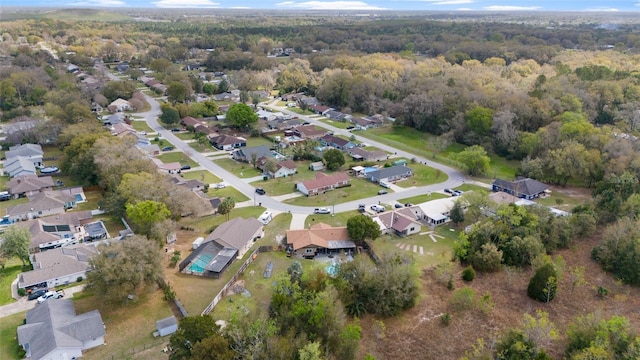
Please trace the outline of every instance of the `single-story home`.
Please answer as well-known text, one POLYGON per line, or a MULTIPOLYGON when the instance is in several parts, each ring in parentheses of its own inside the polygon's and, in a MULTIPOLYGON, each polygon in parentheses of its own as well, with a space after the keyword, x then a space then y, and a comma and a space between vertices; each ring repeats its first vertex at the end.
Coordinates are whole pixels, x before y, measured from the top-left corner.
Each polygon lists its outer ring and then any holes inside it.
POLYGON ((355 251, 356 245, 349 236, 346 227, 333 227, 324 223, 317 223, 306 229, 286 230, 286 239, 287 245, 295 254, 306 257, 312 257, 319 253, 338 253, 343 250, 348 251, 355 251))
POLYGON ((178 162, 165 163, 161 160, 156 158, 151 158, 151 160, 156 166, 159 172, 162 173, 172 174, 176 173, 181 170, 182 165, 178 162))
POLYGON ((388 159, 389 155, 385 152, 380 150, 372 151, 365 150, 359 147, 355 147, 348 150, 347 149, 347 153, 351 156, 354 161, 380 161, 388 159))
POLYGON ((220 150, 230 151, 231 150, 242 147, 246 147, 247 141, 245 138, 223 134, 217 136, 211 137, 210 140, 211 145, 220 150))
POLYGON ((7 215, 13 220, 24 220, 65 213, 66 210, 76 207, 76 196, 65 194, 59 191, 51 190, 37 193, 29 197, 29 202, 16 205, 7 209, 7 215))
POLYGON ((118 124, 127 122, 126 121, 125 116, 120 113, 116 113, 102 119, 103 126, 112 126, 118 124))
POLYGON ((25 324, 17 327, 18 343, 26 352, 25 356, 29 359, 73 359, 82 357, 82 351, 104 344, 105 326, 98 309, 83 314, 77 315, 72 301, 65 299, 51 299, 26 312, 25 324))
POLYGON ((243 162, 252 163, 258 159, 263 157, 268 158, 272 158, 273 154, 269 147, 265 145, 262 145, 254 147, 247 147, 234 150, 231 157, 235 160, 243 162))
POLYGON ((190 190, 195 192, 199 191, 203 191, 205 184, 201 181, 197 179, 184 179, 181 175, 173 173, 169 175, 173 183, 174 183, 178 186, 184 187, 190 190))
POLYGON ((295 135, 303 139, 317 139, 327 134, 327 130, 323 128, 317 128, 313 125, 302 125, 298 126, 293 130, 295 135))
POLYGON ((97 249, 93 246, 81 244, 65 247, 61 247, 47 251, 31 254, 30 259, 34 269, 18 275, 18 288, 27 289, 34 287, 43 287, 52 288, 58 286, 74 283, 80 278, 85 278, 87 272, 90 268, 89 260, 93 255, 97 254, 97 249))
POLYGON ((365 175, 367 179, 373 182, 378 183, 382 181, 385 182, 392 182, 413 176, 413 170, 403 165, 396 165, 398 166, 384 167, 377 170, 369 172, 365 175))
MULTIPOLYGON (((41 166, 43 161, 43 151, 41 145, 37 144, 23 144, 21 145, 11 146, 7 152, 6 151, 5 156, 7 163, 12 159, 18 157, 27 158, 35 166, 41 166)), ((8 165, 5 163, 5 169, 8 165)))
POLYGON ((501 179, 496 179, 492 184, 492 191, 497 192, 502 191, 517 197, 529 200, 543 196, 550 192, 549 190, 549 186, 533 179, 527 178, 519 177, 514 181, 509 181, 501 179))
POLYGON ((16 225, 24 228, 28 230, 30 234, 30 239, 29 252, 36 252, 79 243, 86 235, 83 225, 90 222, 92 215, 90 210, 84 211, 77 211, 40 218, 17 223, 16 225))
POLYGON ((206 123, 205 122, 194 118, 189 116, 188 116, 181 119, 181 124, 187 127, 191 126, 195 128, 196 126, 201 125, 206 125, 206 123))
POLYGON ((326 111, 323 115, 327 117, 332 120, 338 120, 338 121, 342 120, 346 118, 346 114, 343 113, 336 110, 328 110, 330 111, 326 111))
POLYGON ((238 217, 219 225, 216 229, 205 238, 205 243, 208 242, 213 241, 224 247, 238 250, 237 258, 241 258, 246 253, 253 244, 256 239, 263 237, 263 224, 254 218, 246 218, 238 217))
POLYGON ((329 146, 337 149, 343 151, 353 148, 356 146, 353 142, 336 136, 328 134, 319 139, 323 146, 329 146))
POLYGON ((32 161, 26 157, 18 156, 6 160, 3 168, 3 172, 11 178, 21 176, 36 176, 36 168, 32 161))
POLYGON ((350 176, 344 173, 338 173, 330 175, 323 173, 317 173, 315 179, 303 181, 296 184, 296 189, 304 194, 308 196, 315 196, 334 189, 342 187, 350 186, 350 176))
POLYGON ((131 111, 134 109, 133 108, 130 102, 121 98, 118 98, 108 105, 107 108, 110 112, 116 112, 131 111))
POLYGON ((297 173, 297 167, 295 162, 291 160, 284 160, 286 161, 281 161, 276 164, 276 170, 273 172, 267 170, 263 168, 264 174, 272 178, 277 178, 289 176, 293 175, 297 173))
POLYGON ((324 115, 329 111, 334 109, 327 106, 321 105, 313 105, 309 106, 309 110, 310 110, 317 114, 324 115))
POLYGON ((418 220, 421 220, 422 211, 417 213, 412 209, 406 208, 388 211, 382 213, 377 216, 378 220, 377 222, 381 227, 381 233, 393 233, 399 236, 406 236, 421 232, 421 225, 418 220))
POLYGON ((450 212, 454 205, 455 201, 457 201, 459 197, 448 197, 446 198, 438 199, 423 203, 413 207, 412 208, 418 207, 422 212, 422 220, 426 222, 429 226, 435 226, 446 223, 450 220, 449 216, 450 212))

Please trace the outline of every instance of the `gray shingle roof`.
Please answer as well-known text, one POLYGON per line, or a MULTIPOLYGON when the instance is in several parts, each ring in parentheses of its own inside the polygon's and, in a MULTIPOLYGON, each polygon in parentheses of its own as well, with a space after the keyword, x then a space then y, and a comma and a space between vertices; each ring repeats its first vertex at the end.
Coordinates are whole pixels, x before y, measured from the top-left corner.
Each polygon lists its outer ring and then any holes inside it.
POLYGON ((239 250, 243 248, 249 241, 252 241, 254 236, 264 225, 254 218, 245 219, 241 217, 238 217, 224 223, 217 227, 204 241, 214 241, 222 246, 239 250))

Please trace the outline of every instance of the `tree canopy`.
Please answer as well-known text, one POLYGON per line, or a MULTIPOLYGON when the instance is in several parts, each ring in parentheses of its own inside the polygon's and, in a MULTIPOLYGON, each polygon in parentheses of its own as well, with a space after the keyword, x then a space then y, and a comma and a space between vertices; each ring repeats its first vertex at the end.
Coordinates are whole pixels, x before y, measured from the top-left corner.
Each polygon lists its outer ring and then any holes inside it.
POLYGON ((360 243, 367 239, 376 240, 381 234, 380 228, 377 223, 373 221, 371 217, 367 216, 357 215, 356 216, 350 217, 347 221, 347 230, 350 238, 360 243))
POLYGON ((258 116, 251 107, 242 103, 238 103, 230 106, 226 114, 226 120, 233 126, 240 129, 244 129, 249 128, 255 124, 258 120, 258 116))
POLYGON ((16 257, 22 261, 23 267, 29 259, 29 252, 31 236, 30 232, 22 226, 15 225, 6 229, 1 235, 2 241, 0 245, 0 251, 5 258, 9 258, 16 257))
POLYGON ((330 149, 325 152, 323 157, 326 163, 327 169, 332 170, 330 171, 338 170, 341 166, 345 164, 345 160, 344 155, 340 150, 336 149, 330 149))

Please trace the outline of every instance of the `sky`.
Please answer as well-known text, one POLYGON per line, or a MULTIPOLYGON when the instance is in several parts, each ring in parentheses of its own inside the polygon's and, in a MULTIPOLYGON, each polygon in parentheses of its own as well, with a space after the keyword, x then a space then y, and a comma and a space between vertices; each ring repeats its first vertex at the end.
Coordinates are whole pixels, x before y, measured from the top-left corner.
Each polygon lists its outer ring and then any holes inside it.
POLYGON ((0 0, 0 6, 69 7, 94 7, 111 8, 115 7, 188 8, 265 9, 304 10, 363 10, 370 11, 381 10, 480 11, 580 11, 605 12, 628 11, 640 12, 640 0, 533 0, 529 1, 487 0, 328 0, 324 1, 314 0, 59 0, 53 3, 49 0, 0 0))

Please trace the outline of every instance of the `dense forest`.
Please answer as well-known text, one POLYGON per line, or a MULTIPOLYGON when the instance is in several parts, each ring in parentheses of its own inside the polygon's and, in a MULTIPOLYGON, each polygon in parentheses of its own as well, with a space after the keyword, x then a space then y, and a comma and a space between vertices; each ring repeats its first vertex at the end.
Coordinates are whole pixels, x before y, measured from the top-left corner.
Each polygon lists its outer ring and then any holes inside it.
MULTIPOLYGON (((104 105, 120 97, 130 99, 135 108, 144 108, 135 81, 148 69, 167 86, 168 102, 162 110, 176 119, 186 116, 213 116, 219 111, 216 102, 195 103, 195 94, 219 94, 235 88, 245 95, 252 91, 304 92, 328 105, 354 115, 384 114, 395 119, 395 125, 435 135, 430 147, 442 152, 455 145, 519 162, 518 174, 561 186, 574 185, 592 190, 593 202, 574 209, 571 218, 555 218, 547 211, 510 206, 490 209, 483 200, 466 197, 467 216, 476 220, 456 245, 456 259, 469 268, 462 274, 472 281, 476 270, 486 283, 492 276, 525 277, 523 271, 534 270, 529 296, 544 303, 552 302, 559 284, 572 282, 574 289, 584 278, 584 264, 575 264, 562 274, 563 262, 548 256, 589 244, 589 255, 624 284, 639 285, 640 150, 637 136, 640 125, 640 25, 624 18, 591 17, 580 21, 566 15, 535 18, 436 14, 425 18, 406 15, 328 17, 320 13, 295 16, 234 16, 223 13, 213 17, 125 11, 107 15, 111 21, 67 20, 47 13, 28 20, 14 13, 1 23, 0 111, 3 123, 35 120, 36 126, 11 134, 6 143, 53 142, 64 150, 63 168, 92 185, 100 185, 107 193, 103 207, 122 216, 125 202, 146 196, 168 205, 165 226, 139 231, 156 239, 185 212, 198 212, 193 203, 170 201, 171 184, 139 185, 153 182, 151 165, 130 147, 100 131, 91 108, 92 102, 104 105), (128 81, 109 82, 93 68, 96 61, 112 65, 128 63, 128 81), (89 86, 65 70, 69 63, 79 66, 87 76, 96 76, 101 83, 89 86), (129 159, 138 174, 130 174, 107 154, 129 159), (221 82, 211 83, 214 72, 227 74, 221 82)), ((386 344, 384 322, 365 317, 363 325, 347 316, 380 315, 384 321, 414 307, 418 301, 416 282, 443 292, 455 290, 454 270, 445 266, 420 275, 403 272, 411 260, 391 257, 375 270, 357 262, 344 267, 332 283, 321 274, 303 274, 294 266, 277 280, 269 309, 271 318, 233 324, 225 337, 211 330, 207 342, 184 329, 211 326, 210 319, 188 319, 174 342, 174 359, 223 348, 251 358, 302 358, 302 353, 329 354, 341 359, 355 358, 361 330, 371 342, 386 344), (393 293, 391 304, 375 300, 377 292, 393 293), (378 281, 366 274, 384 270, 387 276, 378 281), (186 338, 201 345, 184 348, 186 338)), ((624 318, 572 313, 562 324, 568 332, 561 342, 547 311, 525 316, 518 326, 491 335, 493 342, 472 344, 479 334, 464 343, 468 358, 535 359, 557 358, 586 359, 634 358, 640 351, 640 340, 634 334, 635 325, 624 318)), ((452 293, 440 326, 447 327, 452 317, 488 317, 496 307, 490 295, 477 296, 465 285, 452 293)), ((406 355, 401 349, 378 350, 392 357, 406 355)), ((86 10, 81 14, 98 18, 108 13, 86 10)), ((488 168, 479 168, 470 175, 487 176, 488 168)), ((228 351, 222 358, 235 358, 228 351)))

